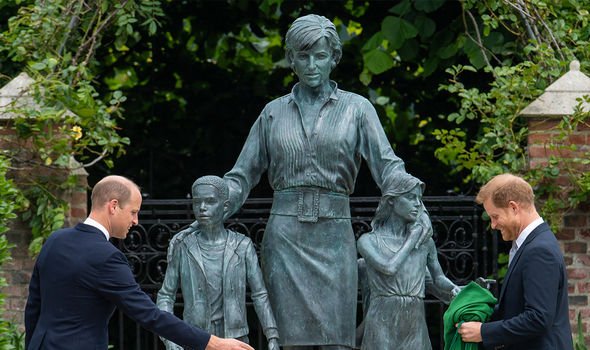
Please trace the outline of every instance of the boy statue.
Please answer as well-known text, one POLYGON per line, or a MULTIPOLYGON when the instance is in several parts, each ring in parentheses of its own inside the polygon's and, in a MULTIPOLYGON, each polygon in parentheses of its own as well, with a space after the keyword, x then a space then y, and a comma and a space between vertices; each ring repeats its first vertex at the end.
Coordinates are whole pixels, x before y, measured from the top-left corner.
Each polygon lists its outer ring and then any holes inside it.
MULTIPOLYGON (((248 237, 224 228, 223 218, 228 209, 228 187, 222 179, 216 176, 205 176, 197 179, 192 186, 193 206, 196 221, 171 239, 168 251, 168 266, 162 286, 157 297, 157 304, 160 309, 173 313, 177 290, 180 286, 184 300, 184 308, 183 317, 185 321, 206 330, 216 335, 248 342, 248 329, 246 313, 246 282, 250 288, 253 304, 268 342, 268 350, 279 350, 277 326, 271 308, 253 243, 248 237)), ((167 350, 182 349, 175 344, 164 339, 167 350)))

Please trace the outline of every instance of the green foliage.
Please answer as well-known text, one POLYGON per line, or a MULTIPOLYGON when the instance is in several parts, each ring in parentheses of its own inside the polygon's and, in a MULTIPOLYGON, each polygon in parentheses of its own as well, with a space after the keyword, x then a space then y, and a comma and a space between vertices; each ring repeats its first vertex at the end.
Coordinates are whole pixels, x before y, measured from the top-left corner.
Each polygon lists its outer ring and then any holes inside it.
POLYGON ((4 333, 1 333, 0 338, 0 349, 5 350, 25 350, 25 333, 20 331, 17 324, 10 322, 0 320, 0 329, 4 333))
POLYGON ((570 60, 577 58, 583 63, 587 63, 590 55, 587 49, 589 35, 587 10, 577 2, 558 2, 537 0, 526 3, 525 8, 504 6, 494 1, 462 1, 465 16, 473 20, 471 24, 466 26, 466 33, 485 61, 485 65, 474 63, 475 56, 469 55, 473 66, 455 65, 445 71, 450 75, 449 82, 439 88, 455 97, 460 109, 445 116, 446 120, 458 126, 451 129, 441 128, 433 133, 442 145, 435 153, 438 159, 452 167, 455 173, 463 175, 465 180, 483 183, 499 173, 508 172, 520 174, 533 184, 538 195, 544 200, 541 211, 555 229, 560 225, 564 214, 589 198, 590 192, 587 169, 589 154, 575 158, 561 156, 572 150, 567 141, 578 125, 588 124, 589 114, 578 110, 574 115, 563 118, 554 132, 557 136, 548 142, 546 147, 554 153, 546 166, 529 168, 526 149, 528 132, 526 121, 519 117, 519 112, 541 94, 546 87, 566 72, 570 60), (487 74, 489 83, 484 87, 470 87, 463 81, 471 81, 476 73, 479 79, 487 74), (476 132, 466 133, 460 126, 470 120, 477 121, 479 126, 476 132), (555 180, 566 177, 570 185, 559 183, 555 180), (505 41, 510 34, 515 40, 505 41), (503 58, 496 56, 503 53, 503 58))
POLYGON ((586 342, 584 334, 584 330, 580 311, 577 316, 577 325, 576 336, 574 340, 574 346, 575 350, 587 350, 588 348, 586 344, 586 342))
MULTIPOLYGON (((130 139, 119 135, 118 121, 123 117, 122 103, 127 99, 117 88, 101 95, 96 88, 96 75, 99 71, 101 64, 95 57, 96 50, 108 40, 113 42, 117 52, 125 52, 143 38, 137 28, 145 28, 147 35, 155 34, 162 13, 160 1, 115 1, 105 0, 95 1, 59 0, 55 1, 17 1, 5 6, 17 8, 16 13, 8 19, 8 28, 0 33, 0 52, 4 57, 4 63, 16 72, 25 71, 34 80, 22 102, 16 102, 4 110, 16 116, 9 126, 14 129, 18 138, 11 144, 6 154, 19 169, 19 184, 30 205, 24 216, 32 226, 33 238, 30 248, 31 255, 37 254, 48 235, 54 230, 63 226, 67 207, 61 195, 77 184, 68 172, 81 167, 88 167, 102 161, 109 168, 114 164, 111 158, 123 155, 130 139), (71 162, 75 158, 82 164, 71 162)), ((112 84, 118 88, 126 85, 120 78, 112 78, 112 84)))
MULTIPOLYGON (((10 260, 10 250, 12 246, 7 239, 5 233, 9 228, 10 221, 16 217, 16 212, 23 207, 25 201, 21 193, 11 180, 7 179, 7 172, 11 163, 4 155, 0 154, 0 271, 2 271, 2 265, 10 260)), ((0 349, 12 349, 9 345, 13 343, 11 324, 0 317, 0 349)), ((0 294, 0 315, 3 315, 4 305, 4 295, 0 294)), ((4 277, 0 276, 0 287, 6 286, 6 281, 4 277)))
POLYGON ((29 254, 34 257, 39 253, 46 238, 54 231, 63 227, 66 212, 68 208, 68 203, 55 194, 63 192, 59 190, 60 187, 67 189, 66 185, 58 185, 52 182, 50 177, 45 183, 37 183, 26 186, 25 195, 34 200, 29 207, 23 214, 23 219, 28 221, 32 230, 32 240, 29 246, 29 254))
MULTIPOLYGON (((467 165, 453 161, 452 152, 444 163, 435 160, 437 130, 454 130, 465 135, 455 139, 470 148, 481 124, 476 110, 465 114, 456 113, 464 98, 439 87, 448 83, 446 70, 462 66, 461 81, 468 98, 494 98, 488 91, 495 67, 512 67, 528 60, 528 55, 537 55, 552 43, 551 39, 536 45, 529 43, 520 15, 508 3, 497 1, 378 1, 300 2, 273 0, 217 2, 196 0, 192 2, 163 2, 165 16, 159 35, 136 43, 132 50, 122 51, 112 46, 100 46, 97 51, 103 65, 98 80, 102 80, 102 91, 122 90, 129 99, 125 102, 126 118, 118 123, 135 143, 123 157, 125 164, 117 171, 133 174, 151 196, 167 198, 186 194, 186 183, 205 173, 222 173, 232 166, 251 125, 266 102, 288 92, 297 78, 285 64, 283 39, 289 25, 298 16, 309 13, 322 14, 335 23, 343 43, 343 57, 331 76, 344 89, 368 96, 374 105, 397 154, 405 160, 408 170, 426 181, 428 194, 444 194, 472 189, 472 183, 463 185, 456 179, 466 177, 475 181, 469 170, 478 163, 478 153, 454 153, 465 158, 467 165), (436 176, 458 167, 463 170, 450 176, 436 176), (456 112, 450 120, 445 117, 456 112)), ((528 86, 514 87, 514 91, 523 91, 522 99, 528 101, 546 86, 546 81, 562 73, 566 63, 552 65, 548 56, 546 64, 534 73, 544 78, 528 86)), ((567 29, 570 19, 577 28, 586 28, 587 17, 581 8, 580 15, 567 17, 559 30, 581 38, 584 33, 567 29)), ((538 11, 557 11, 561 5, 531 1, 526 3, 538 6, 538 11)), ((363 196, 364 178, 361 172, 356 193, 363 196)), ((535 16, 535 25, 543 31, 544 17, 535 16)), ((511 80, 510 71, 501 72, 509 85, 518 83, 511 80)), ((521 126, 522 122, 516 118, 513 125, 521 126)), ((494 126, 492 132, 502 132, 501 128, 494 126)), ((101 171, 108 172, 106 167, 99 165, 101 171)), ((571 42, 569 37, 559 39, 571 42)), ((492 102, 486 108, 495 108, 492 102)))

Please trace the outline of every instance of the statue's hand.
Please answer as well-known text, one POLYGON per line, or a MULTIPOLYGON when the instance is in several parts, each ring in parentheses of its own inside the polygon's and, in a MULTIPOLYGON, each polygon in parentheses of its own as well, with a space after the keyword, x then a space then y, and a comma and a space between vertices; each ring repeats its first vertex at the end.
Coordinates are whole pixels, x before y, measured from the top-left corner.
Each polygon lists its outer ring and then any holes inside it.
POLYGON ((452 288, 451 293, 451 299, 455 298, 461 291, 464 286, 458 286, 456 285, 452 288))
POLYGON ((274 338, 273 338, 268 341, 268 349, 271 350, 279 350, 279 346, 278 339, 274 338))
POLYGON ((164 341, 164 342, 166 349, 167 350, 182 350, 184 349, 180 346, 176 344, 171 341, 167 340, 164 341))
POLYGON ((416 249, 419 245, 419 243, 422 238, 424 229, 418 222, 414 222, 410 224, 409 224, 407 228, 408 231, 409 229, 409 233, 407 237, 407 240, 413 244, 416 249))
POLYGON ((422 211, 417 221, 411 226, 420 226, 422 230, 421 235, 417 243, 416 242, 415 248, 419 247, 433 236, 433 232, 432 225, 429 218, 427 211, 422 211))

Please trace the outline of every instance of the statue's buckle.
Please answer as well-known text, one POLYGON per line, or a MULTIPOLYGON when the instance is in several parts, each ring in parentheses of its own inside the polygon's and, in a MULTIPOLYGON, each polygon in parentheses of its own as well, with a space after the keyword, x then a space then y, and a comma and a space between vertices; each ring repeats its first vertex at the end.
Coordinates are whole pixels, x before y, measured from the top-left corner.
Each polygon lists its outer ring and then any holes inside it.
POLYGON ((300 189, 298 193, 298 222, 312 222, 314 223, 318 221, 319 213, 319 189, 308 188, 310 189, 300 189))

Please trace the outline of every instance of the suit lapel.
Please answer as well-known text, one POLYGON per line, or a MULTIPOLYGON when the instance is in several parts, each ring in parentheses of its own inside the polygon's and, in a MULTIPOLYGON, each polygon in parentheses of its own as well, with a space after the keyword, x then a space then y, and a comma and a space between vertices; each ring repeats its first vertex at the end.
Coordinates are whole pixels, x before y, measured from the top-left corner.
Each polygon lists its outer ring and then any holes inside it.
POLYGON ((503 298, 504 294, 510 278, 513 272, 518 264, 520 257, 523 253, 529 243, 533 241, 541 232, 548 228, 547 224, 543 222, 543 223, 536 227, 525 240, 522 245, 517 251, 513 258, 512 262, 510 264, 503 283, 500 294, 499 301, 500 303, 503 298))

